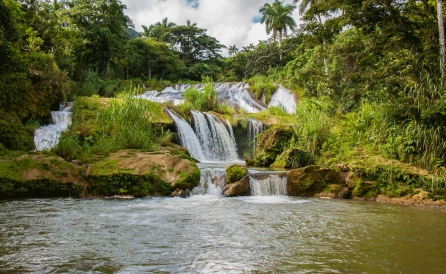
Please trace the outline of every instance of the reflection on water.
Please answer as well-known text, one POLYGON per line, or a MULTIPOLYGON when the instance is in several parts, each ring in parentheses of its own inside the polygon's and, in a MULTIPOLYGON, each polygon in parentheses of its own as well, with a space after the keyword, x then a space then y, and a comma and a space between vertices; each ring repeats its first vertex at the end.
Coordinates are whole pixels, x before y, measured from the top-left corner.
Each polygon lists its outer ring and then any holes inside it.
POLYGON ((147 272, 164 273, 235 273, 258 272, 329 273, 443 273, 446 266, 446 213, 434 210, 349 201, 331 201, 316 199, 302 199, 282 196, 268 197, 224 198, 210 195, 196 196, 187 199, 173 198, 152 198, 128 200, 110 199, 45 199, 4 201, 0 202, 0 273, 36 272, 49 273, 83 272, 114 273, 142 273, 147 272))

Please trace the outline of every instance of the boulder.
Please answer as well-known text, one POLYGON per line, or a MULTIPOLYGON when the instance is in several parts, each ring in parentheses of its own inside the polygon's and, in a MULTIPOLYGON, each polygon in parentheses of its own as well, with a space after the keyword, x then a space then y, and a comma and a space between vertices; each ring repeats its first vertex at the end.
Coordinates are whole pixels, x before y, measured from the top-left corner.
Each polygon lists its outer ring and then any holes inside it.
POLYGON ((333 169, 321 168, 318 166, 308 166, 308 167, 291 170, 287 174, 288 177, 287 188, 288 195, 293 196, 298 196, 311 197, 323 192, 326 193, 333 193, 328 196, 338 197, 337 193, 340 193, 342 189, 340 187, 345 187, 345 180, 339 171, 333 169))
POLYGON ((247 170, 246 166, 235 164, 230 166, 226 169, 227 178, 227 182, 228 184, 236 182, 240 180, 247 175, 248 170, 247 170))
POLYGON ((223 188, 222 194, 227 197, 242 196, 251 196, 250 182, 248 174, 242 178, 242 179, 237 182, 229 184, 228 183, 224 189, 223 188))
POLYGON ((285 150, 278 156, 277 157, 275 161, 271 166, 271 167, 278 168, 297 168, 304 167, 310 165, 313 161, 310 154, 298 148, 290 148, 285 150))
POLYGON ((176 189, 172 194, 171 196, 183 198, 186 198, 190 196, 190 191, 189 189, 185 190, 181 189, 176 189))
POLYGON ((294 136, 294 132, 292 128, 288 126, 281 126, 277 125, 272 127, 265 131, 260 135, 258 144, 255 151, 255 156, 253 160, 247 162, 248 165, 252 165, 258 167, 270 167, 274 163, 276 159, 283 151, 288 149, 290 142, 294 136))

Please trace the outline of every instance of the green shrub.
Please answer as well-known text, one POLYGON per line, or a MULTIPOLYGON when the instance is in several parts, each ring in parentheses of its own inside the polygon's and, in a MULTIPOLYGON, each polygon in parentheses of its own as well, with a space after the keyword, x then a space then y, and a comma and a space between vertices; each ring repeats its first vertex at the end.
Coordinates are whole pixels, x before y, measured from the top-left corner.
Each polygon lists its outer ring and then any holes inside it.
POLYGON ((260 75, 256 75, 247 80, 250 85, 251 90, 255 95, 257 99, 261 99, 263 93, 265 95, 266 103, 268 104, 271 99, 272 95, 274 94, 277 89, 277 87, 274 83, 274 81, 265 76, 260 75))
POLYGON ((184 97, 187 103, 191 105, 193 110, 206 111, 214 111, 219 112, 218 95, 217 91, 213 88, 211 84, 206 84, 203 90, 201 91, 194 88, 187 89, 184 93, 184 97))

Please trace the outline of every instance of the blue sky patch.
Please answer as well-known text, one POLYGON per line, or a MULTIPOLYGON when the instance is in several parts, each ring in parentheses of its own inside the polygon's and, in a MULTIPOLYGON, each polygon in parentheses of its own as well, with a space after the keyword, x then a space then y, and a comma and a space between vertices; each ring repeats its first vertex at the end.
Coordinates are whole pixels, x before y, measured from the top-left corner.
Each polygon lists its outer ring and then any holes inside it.
POLYGON ((191 8, 197 9, 199 6, 199 0, 186 0, 189 6, 193 7, 191 8))
POLYGON ((257 23, 259 23, 261 20, 262 16, 260 15, 255 16, 252 20, 252 22, 257 23))

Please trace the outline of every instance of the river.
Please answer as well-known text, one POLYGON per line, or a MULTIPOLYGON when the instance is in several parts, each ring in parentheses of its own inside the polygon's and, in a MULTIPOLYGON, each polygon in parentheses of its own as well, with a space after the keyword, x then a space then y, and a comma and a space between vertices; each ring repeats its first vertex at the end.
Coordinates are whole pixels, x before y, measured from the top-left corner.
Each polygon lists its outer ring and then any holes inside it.
POLYGON ((196 195, 188 198, 100 199, 35 199, 0 201, 0 273, 36 272, 41 273, 260 273, 270 272, 293 273, 444 273, 446 266, 446 212, 440 210, 354 201, 293 198, 285 196, 265 197, 224 198, 216 195, 196 195))

